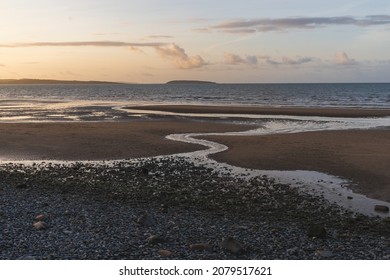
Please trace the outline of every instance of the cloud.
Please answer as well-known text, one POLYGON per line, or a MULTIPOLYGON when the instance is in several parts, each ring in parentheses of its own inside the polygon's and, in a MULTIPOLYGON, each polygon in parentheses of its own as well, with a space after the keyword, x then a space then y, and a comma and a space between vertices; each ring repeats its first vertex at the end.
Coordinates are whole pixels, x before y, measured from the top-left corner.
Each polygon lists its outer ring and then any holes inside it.
POLYGON ((297 17, 287 18, 265 19, 238 20, 225 22, 215 25, 209 27, 209 30, 218 30, 231 33, 252 33, 257 32, 280 31, 285 31, 291 29, 309 29, 335 25, 342 25, 365 26, 390 25, 390 15, 371 15, 361 18, 347 16, 331 17, 297 17))
POLYGON ((282 60, 283 64, 288 65, 299 65, 307 63, 314 61, 314 58, 308 57, 299 57, 295 59, 293 59, 285 56, 281 58, 283 59, 282 60))
POLYGON ((256 65, 258 61, 256 56, 253 56, 251 55, 244 58, 236 54, 230 53, 226 53, 224 56, 224 62, 225 64, 236 65, 240 64, 251 65, 256 65))
POLYGON ((172 39, 175 37, 168 35, 148 35, 150 36, 146 36, 146 38, 161 39, 172 39))
POLYGON ((272 65, 276 66, 281 65, 300 65, 312 62, 319 59, 317 59, 312 57, 302 57, 292 58, 285 56, 283 56, 281 60, 276 60, 269 57, 268 58, 264 58, 266 59, 266 63, 272 65))
POLYGON ((192 31, 202 33, 207 33, 211 31, 207 28, 194 28, 196 29, 192 29, 192 31))
MULTIPOLYGON (((117 41, 69 41, 67 42, 31 42, 4 44, 0 44, 0 48, 16 48, 39 47, 126 47, 131 50, 136 51, 140 51, 139 47, 140 48, 147 47, 151 47, 155 49, 158 54, 165 58, 171 59, 179 68, 184 69, 200 68, 208 64, 202 57, 198 55, 192 56, 187 55, 184 49, 173 43, 151 42, 145 42, 141 43, 117 41)), ((161 38, 163 36, 156 35, 161 38)), ((168 36, 164 36, 164 38, 168 38, 168 36)))
POLYGON ((357 64, 357 61, 348 57, 348 56, 345 52, 341 51, 340 51, 335 54, 334 59, 335 64, 340 65, 353 65, 357 64))
POLYGON ((267 64, 276 66, 281 65, 300 65, 312 62, 319 59, 309 57, 301 57, 299 56, 295 58, 291 58, 284 55, 280 60, 273 59, 272 57, 265 55, 249 55, 245 57, 242 57, 236 54, 230 53, 226 53, 224 56, 224 64, 235 65, 240 65, 238 64, 247 65, 257 65, 261 59, 263 61, 267 64))
POLYGON ((0 44, 0 47, 5 48, 13 48, 34 47, 159 47, 169 45, 166 43, 157 42, 141 43, 128 42, 116 41, 70 41, 66 42, 34 42, 20 43, 4 44, 0 44))
POLYGON ((173 61, 179 68, 184 69, 188 69, 199 68, 204 66, 208 64, 202 57, 198 55, 192 56, 188 56, 183 48, 182 48, 175 44, 171 44, 168 46, 156 46, 155 49, 160 56, 167 59, 173 60, 173 61))

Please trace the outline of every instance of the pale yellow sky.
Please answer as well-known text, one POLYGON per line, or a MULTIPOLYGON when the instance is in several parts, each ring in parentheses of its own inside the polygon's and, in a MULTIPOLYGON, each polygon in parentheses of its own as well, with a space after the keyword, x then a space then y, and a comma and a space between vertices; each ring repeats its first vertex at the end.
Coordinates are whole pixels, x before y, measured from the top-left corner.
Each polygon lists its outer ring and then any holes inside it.
POLYGON ((145 83, 160 83, 175 79, 198 79, 222 82, 322 82, 387 81, 390 68, 390 6, 387 1, 332 1, 305 0, 301 1, 275 0, 216 1, 142 0, 129 1, 119 0, 85 0, 51 1, 5 0, 0 3, 0 78, 34 78, 80 80, 100 80, 145 83))

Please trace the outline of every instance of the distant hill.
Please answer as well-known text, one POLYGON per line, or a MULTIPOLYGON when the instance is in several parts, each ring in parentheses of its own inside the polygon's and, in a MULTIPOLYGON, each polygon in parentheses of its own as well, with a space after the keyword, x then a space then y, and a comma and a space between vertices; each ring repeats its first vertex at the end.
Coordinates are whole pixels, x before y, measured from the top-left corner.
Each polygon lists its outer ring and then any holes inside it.
POLYGON ((40 79, 0 79, 0 84, 13 84, 17 85, 30 84, 122 84, 120 83, 102 81, 81 81, 71 80, 73 81, 67 80, 60 80, 40 79))
POLYGON ((165 84, 216 84, 215 82, 207 81, 191 80, 172 80, 174 81, 170 81, 165 84))

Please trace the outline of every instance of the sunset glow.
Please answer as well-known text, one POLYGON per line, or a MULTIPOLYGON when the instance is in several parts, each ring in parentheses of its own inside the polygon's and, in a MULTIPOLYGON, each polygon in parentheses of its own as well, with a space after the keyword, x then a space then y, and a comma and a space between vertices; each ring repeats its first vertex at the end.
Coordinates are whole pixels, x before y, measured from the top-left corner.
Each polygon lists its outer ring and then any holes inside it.
POLYGON ((83 0, 51 1, 5 0, 0 3, 0 79, 15 79, 24 78, 78 80, 98 80, 143 83, 160 83, 175 79, 194 79, 224 82, 388 82, 390 67, 390 5, 386 0, 365 1, 307 1, 270 0, 260 1, 247 0, 241 1, 185 1, 173 0, 165 1, 83 0))

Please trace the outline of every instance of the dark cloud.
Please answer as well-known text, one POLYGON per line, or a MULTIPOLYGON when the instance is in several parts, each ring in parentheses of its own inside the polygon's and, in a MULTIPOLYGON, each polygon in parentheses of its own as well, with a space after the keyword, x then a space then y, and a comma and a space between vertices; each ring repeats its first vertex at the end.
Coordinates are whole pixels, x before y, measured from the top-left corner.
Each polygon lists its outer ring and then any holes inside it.
POLYGON ((390 15, 371 15, 362 18, 350 17, 351 16, 329 17, 297 17, 287 18, 265 19, 238 20, 225 22, 209 27, 212 30, 219 30, 232 33, 250 33, 257 32, 282 31, 292 29, 305 29, 316 28, 333 25, 346 25, 363 26, 386 25, 390 24, 390 15))

